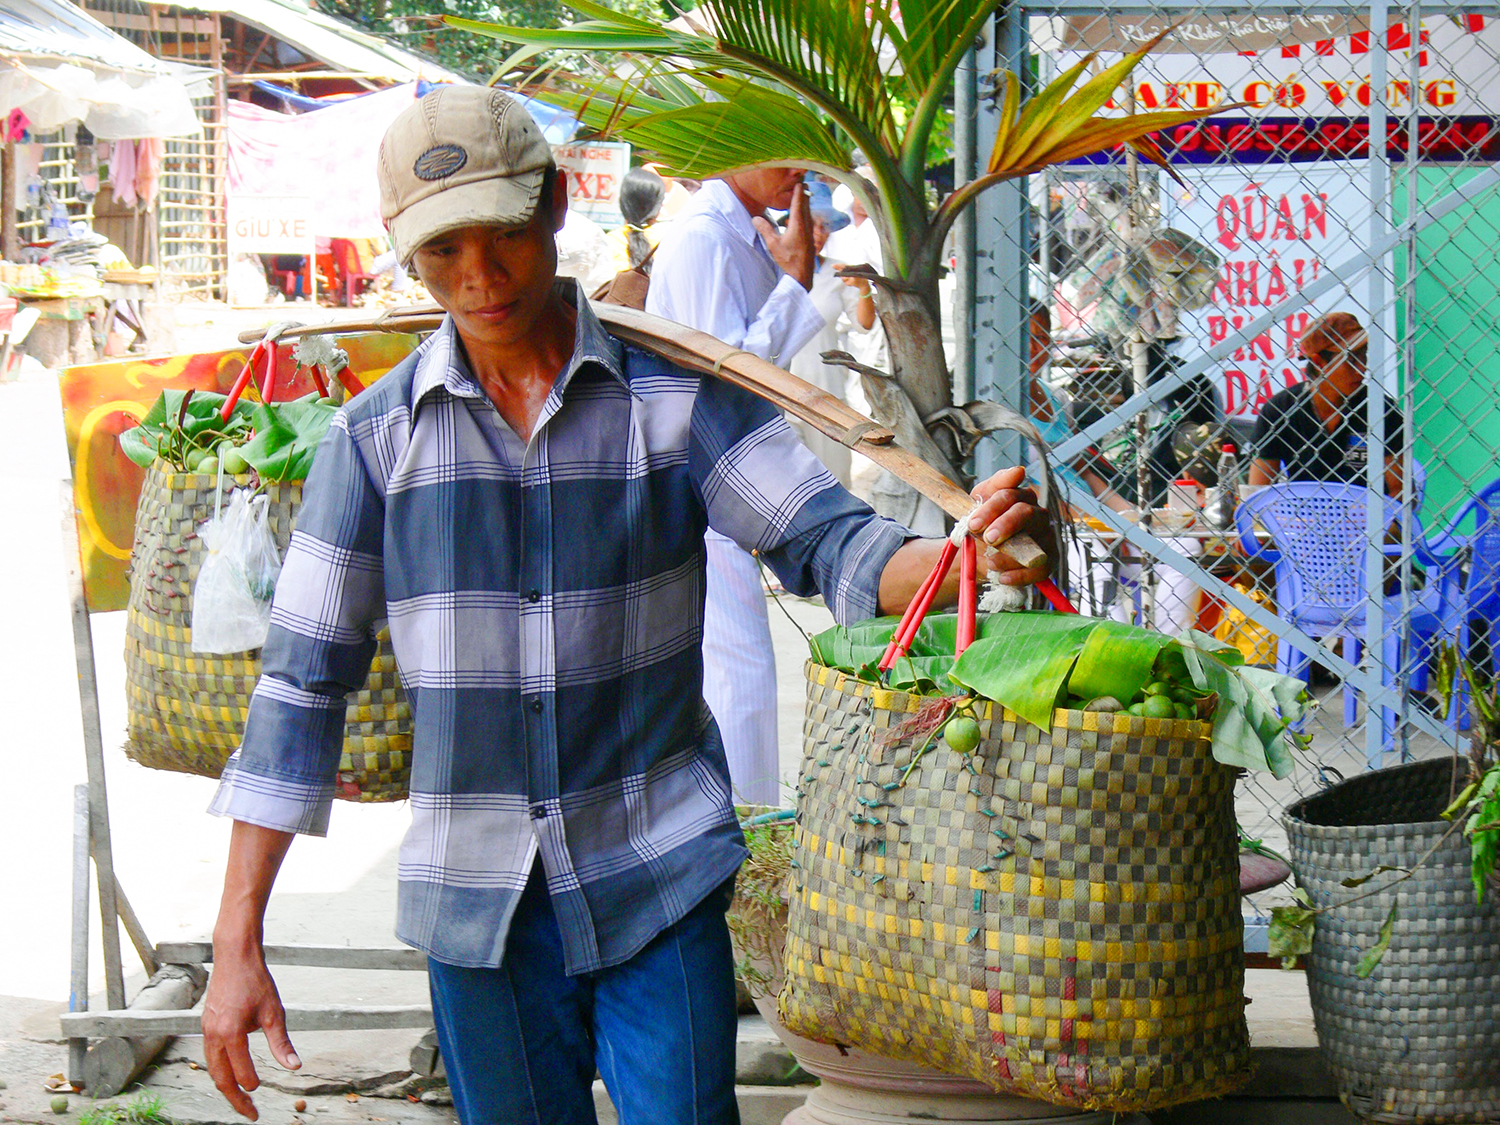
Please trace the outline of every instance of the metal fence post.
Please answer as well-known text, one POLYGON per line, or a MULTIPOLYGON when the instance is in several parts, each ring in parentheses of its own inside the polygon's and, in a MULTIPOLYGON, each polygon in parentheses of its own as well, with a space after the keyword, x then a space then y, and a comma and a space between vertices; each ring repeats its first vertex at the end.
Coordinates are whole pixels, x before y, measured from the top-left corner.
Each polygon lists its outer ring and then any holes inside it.
MULTIPOLYGON (((956 402, 961 404, 975 399, 974 308, 976 273, 976 224, 974 207, 969 207, 954 224, 955 280, 953 319, 955 348, 951 359, 953 367, 953 391, 956 402)), ((954 187, 977 177, 977 142, 978 53, 972 49, 964 54, 954 76, 954 187)))
MULTIPOLYGON (((1385 548, 1385 436, 1387 343, 1384 321, 1389 289, 1382 263, 1377 258, 1367 276, 1367 318, 1368 362, 1365 380, 1367 424, 1366 447, 1366 482, 1369 494, 1366 510, 1367 605, 1365 628, 1365 654, 1372 680, 1384 686, 1386 668, 1384 652, 1385 623, 1384 606, 1385 548)), ((1373 247, 1390 234, 1390 171, 1387 104, 1388 65, 1390 46, 1388 0, 1370 0, 1371 62, 1369 120, 1369 203, 1368 242, 1373 247)), ((1386 724, 1381 700, 1367 695, 1365 738, 1367 765, 1378 769, 1383 763, 1386 724)), ((1398 654, 1397 667, 1403 662, 1398 654)))
MULTIPOLYGON (((1031 231, 1026 181, 1012 179, 981 194, 975 202, 976 263, 988 263, 976 276, 972 329, 976 397, 989 399, 1023 411, 1029 376, 1029 270, 1031 231)), ((1025 87, 1028 83, 1026 15, 1018 6, 1004 8, 994 19, 990 52, 994 67, 1014 70, 1025 87)), ((1003 466, 1024 463, 1025 449, 1018 436, 1005 430, 982 441, 975 453, 976 473, 981 479, 1003 466)), ((977 153, 987 155, 997 131, 996 110, 981 91, 975 138, 977 153)))

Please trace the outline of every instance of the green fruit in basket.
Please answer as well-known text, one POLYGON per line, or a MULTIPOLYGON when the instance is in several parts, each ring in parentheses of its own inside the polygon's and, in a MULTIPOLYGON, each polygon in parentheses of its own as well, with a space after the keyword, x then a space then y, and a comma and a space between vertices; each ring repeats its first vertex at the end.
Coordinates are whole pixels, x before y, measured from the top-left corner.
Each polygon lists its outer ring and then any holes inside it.
POLYGON ((1199 696, 1194 689, 1181 687, 1172 691, 1171 696, 1177 703, 1193 704, 1199 696))
POLYGON ((220 463, 218 457, 210 455, 204 458, 199 462, 194 471, 201 474, 214 475, 218 474, 220 463))
POLYGON ((1163 719, 1175 718, 1177 705, 1168 697, 1163 695, 1149 695, 1141 705, 1142 709, 1141 714, 1145 717, 1163 719))
POLYGON ((1144 713, 1144 703, 1133 703, 1124 709, 1126 714, 1137 717, 1143 717, 1144 713))
POLYGON ((231 445, 222 455, 222 463, 227 474, 240 475, 249 471, 249 465, 239 449, 231 445))
POLYGON ((1175 686, 1164 681, 1156 681, 1147 685, 1144 690, 1146 697, 1157 696, 1170 696, 1175 686))
POLYGON ((1174 708, 1176 718, 1180 720, 1192 720, 1196 718, 1196 709, 1188 703, 1177 703, 1174 708))
POLYGON ((184 463, 188 471, 193 472, 198 472, 203 461, 211 455, 209 451, 195 448, 189 451, 184 459, 184 463))
POLYGON ((973 752, 981 740, 981 732, 978 722, 970 717, 961 715, 950 718, 943 730, 943 739, 952 750, 958 753, 967 755, 973 752))

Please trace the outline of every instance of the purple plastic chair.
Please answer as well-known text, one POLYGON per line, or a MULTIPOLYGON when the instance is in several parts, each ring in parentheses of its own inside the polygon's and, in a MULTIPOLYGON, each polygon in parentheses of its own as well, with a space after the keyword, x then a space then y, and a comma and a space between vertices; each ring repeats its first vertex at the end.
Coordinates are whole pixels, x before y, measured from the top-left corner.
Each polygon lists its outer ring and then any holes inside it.
POLYGON ((1470 621, 1477 619, 1484 624, 1489 635, 1492 651, 1500 638, 1495 635, 1494 625, 1500 618, 1500 477, 1483 488, 1463 505, 1444 531, 1429 538, 1426 543, 1427 550, 1436 556, 1468 563, 1468 574, 1462 587, 1466 614, 1470 621), (1473 531, 1465 534, 1459 530, 1471 516, 1474 521, 1473 531))
MULTIPOLYGON (((1279 614, 1313 638, 1342 637, 1346 659, 1357 664, 1365 633, 1367 608, 1366 515, 1369 493, 1363 485, 1328 482, 1295 482, 1269 486, 1244 501, 1237 510, 1235 523, 1246 554, 1273 560, 1279 614), (1258 519, 1272 540, 1268 550, 1257 539, 1253 527, 1258 519)), ((1434 556, 1422 541, 1418 522, 1414 556, 1427 570, 1427 585, 1411 594, 1410 634, 1418 648, 1411 681, 1418 689, 1425 685, 1427 659, 1435 641, 1450 636, 1467 648, 1467 622, 1454 559, 1434 556)), ((1401 615, 1401 597, 1388 595, 1384 600, 1386 627, 1381 643, 1384 685, 1392 684, 1397 670, 1406 666, 1401 650, 1402 631, 1389 625, 1401 615)), ((1278 672, 1307 679, 1311 659, 1283 637, 1278 640, 1278 672)), ((1397 717, 1393 709, 1381 708, 1385 749, 1391 749, 1397 717)), ((1347 726, 1356 720, 1354 689, 1344 685, 1344 718, 1347 726)), ((1382 496, 1385 527, 1399 519, 1400 501, 1382 496)), ((1452 714, 1462 712, 1456 699, 1452 714)), ((1400 551, 1393 544, 1386 553, 1400 551)))

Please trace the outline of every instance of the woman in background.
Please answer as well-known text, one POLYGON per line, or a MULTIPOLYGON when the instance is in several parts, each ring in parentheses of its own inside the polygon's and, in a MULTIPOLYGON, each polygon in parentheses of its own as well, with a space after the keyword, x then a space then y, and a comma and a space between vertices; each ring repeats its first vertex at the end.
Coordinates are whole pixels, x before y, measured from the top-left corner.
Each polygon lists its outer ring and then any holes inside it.
POLYGON ((650 269, 649 258, 661 234, 655 226, 668 192, 663 178, 649 168, 631 168, 622 180, 619 196, 619 207, 626 224, 622 229, 626 262, 622 268, 643 268, 648 274, 650 269))

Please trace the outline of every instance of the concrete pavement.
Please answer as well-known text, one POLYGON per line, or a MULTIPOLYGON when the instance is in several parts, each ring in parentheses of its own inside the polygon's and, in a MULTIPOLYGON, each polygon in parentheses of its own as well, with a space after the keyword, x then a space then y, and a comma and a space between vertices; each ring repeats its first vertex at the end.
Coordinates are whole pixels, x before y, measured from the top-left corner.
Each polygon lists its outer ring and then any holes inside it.
MULTIPOLYGON (((0 660, 0 711, 8 725, 0 760, 12 796, 0 825, 6 916, 0 926, 0 1121, 54 1121, 44 1081, 67 1065, 57 1023, 68 993, 72 787, 84 780, 81 727, 59 530, 67 469, 55 378, 34 369, 0 388, 0 526, 8 532, 0 559, 0 587, 7 592, 0 660)), ((152 940, 202 939, 211 934, 229 825, 204 813, 214 782, 137 767, 118 750, 125 727, 122 613, 93 618, 116 865, 120 881, 152 940)), ((268 914, 267 941, 393 946, 395 849, 408 819, 404 806, 339 804, 327 840, 301 838, 291 850, 268 914)), ((420 1089, 403 1084, 417 1031, 298 1034, 303 1072, 287 1076, 260 1050, 262 1120, 270 1122, 436 1122, 453 1120, 451 1107, 422 1103, 420 1089)), ((1280 1081, 1238 1116, 1214 1115, 1213 1120, 1347 1120, 1307 1061, 1314 1042, 1302 976, 1267 973, 1253 976, 1251 1017, 1257 1046, 1281 1049, 1298 1079, 1280 1081), (1286 1116, 1279 1098, 1291 1098, 1317 1116, 1286 1116)), ((800 763, 803 636, 832 622, 822 606, 786 596, 769 608, 778 657, 782 778, 795 778, 800 763)), ((425 1002, 425 976, 418 973, 284 969, 277 974, 284 998, 305 1002, 397 1004, 425 1002)), ((236 1121, 202 1071, 198 1039, 178 1039, 146 1081, 180 1122, 236 1121)), ((251 317, 239 315, 231 325, 209 311, 177 333, 182 351, 220 345, 251 317)), ((795 1090, 758 1088, 743 1101, 747 1123, 778 1121, 799 1096, 795 1090)), ((91 1006, 102 1006, 97 912, 92 920, 91 1006)), ((130 995, 145 981, 126 944, 130 995)), ((1178 1115, 1158 1117, 1159 1125, 1194 1119, 1178 1115)), ((75 1096, 71 1115, 90 1104, 75 1096)), ((750 1022, 745 1040, 764 1034, 750 1022)))

